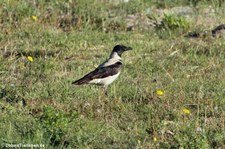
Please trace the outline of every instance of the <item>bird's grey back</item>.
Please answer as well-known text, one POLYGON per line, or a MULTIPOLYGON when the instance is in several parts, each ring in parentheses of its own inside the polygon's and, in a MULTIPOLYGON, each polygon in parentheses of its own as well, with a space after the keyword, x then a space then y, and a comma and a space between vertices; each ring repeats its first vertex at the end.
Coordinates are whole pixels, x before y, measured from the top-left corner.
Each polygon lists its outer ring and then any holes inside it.
POLYGON ((122 60, 120 56, 115 52, 112 52, 108 60, 107 60, 98 66, 98 68, 109 66, 114 64, 118 62, 121 62, 122 60))

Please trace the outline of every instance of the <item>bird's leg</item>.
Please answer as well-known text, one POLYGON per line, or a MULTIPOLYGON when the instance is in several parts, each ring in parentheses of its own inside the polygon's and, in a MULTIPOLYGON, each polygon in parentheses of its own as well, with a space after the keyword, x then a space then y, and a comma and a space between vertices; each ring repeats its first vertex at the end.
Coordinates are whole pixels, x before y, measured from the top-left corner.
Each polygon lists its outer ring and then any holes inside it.
POLYGON ((98 99, 107 99, 108 95, 107 90, 107 86, 103 85, 105 86, 101 86, 102 88, 102 90, 100 94, 101 94, 100 98, 98 99))
POLYGON ((109 86, 103 86, 103 90, 104 94, 108 97, 107 87, 109 86))

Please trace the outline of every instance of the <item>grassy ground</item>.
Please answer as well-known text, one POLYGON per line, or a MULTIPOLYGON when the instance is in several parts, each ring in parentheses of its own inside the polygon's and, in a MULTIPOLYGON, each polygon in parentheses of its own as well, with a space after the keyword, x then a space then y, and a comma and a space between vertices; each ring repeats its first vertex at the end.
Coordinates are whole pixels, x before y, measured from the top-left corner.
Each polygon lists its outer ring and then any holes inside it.
POLYGON ((38 1, 18 0, 1 0, 0 5, 0 81, 0 143, 4 148, 10 145, 23 144, 43 145, 47 148, 189 148, 225 148, 225 48, 224 38, 215 38, 209 37, 190 39, 183 37, 188 31, 201 30, 207 30, 225 21, 222 1, 181 1, 173 2, 166 0, 161 2, 144 0, 139 2, 133 1, 126 3, 108 1, 107 3, 103 0, 85 2, 81 0, 63 2, 62 0, 53 1, 43 0, 38 1), (124 53, 123 58, 124 67, 120 77, 109 87, 109 97, 103 96, 101 90, 98 86, 72 86, 71 82, 77 79, 97 66, 107 58, 116 43, 130 46, 135 50, 124 53), (196 10, 190 15, 190 19, 182 19, 178 16, 164 16, 164 23, 151 29, 145 29, 140 26, 131 31, 127 31, 125 17, 132 14, 157 19, 157 14, 145 14, 146 8, 157 9, 169 9, 173 7, 190 5, 196 10), (213 21, 205 22, 210 17, 203 12, 210 6, 214 11, 213 21), (28 60, 28 56, 32 57, 33 61, 28 60))

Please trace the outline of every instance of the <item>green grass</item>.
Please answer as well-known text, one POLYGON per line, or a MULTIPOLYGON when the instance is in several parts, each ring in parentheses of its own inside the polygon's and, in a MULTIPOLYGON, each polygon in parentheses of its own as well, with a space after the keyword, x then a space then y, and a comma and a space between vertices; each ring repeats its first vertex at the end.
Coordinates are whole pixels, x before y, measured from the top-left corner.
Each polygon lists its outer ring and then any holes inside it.
POLYGON ((169 0, 160 3, 156 1, 131 1, 127 3, 115 3, 94 0, 85 2, 80 0, 63 2, 62 0, 52 1, 43 0, 39 1, 23 1, 3 0, 0 4, 0 86, 0 145, 4 147, 8 144, 42 144, 47 148, 225 148, 225 68, 225 48, 224 38, 207 38, 189 39, 183 36, 189 31, 199 29, 208 30, 224 21, 224 9, 219 5, 220 1, 203 1, 195 3, 184 0, 174 3, 169 0), (193 23, 195 19, 187 20, 172 15, 164 19, 166 27, 147 30, 139 27, 132 31, 127 31, 125 17, 130 14, 138 14, 144 16, 146 8, 168 8, 182 5, 197 5, 196 14, 192 14, 190 18, 205 18, 202 10, 210 5, 216 10, 217 17, 220 17, 220 21, 209 24, 203 22, 193 23), (108 89, 109 97, 102 96, 102 88, 95 86, 74 86, 70 83, 79 78, 97 66, 107 58, 112 49, 117 43, 131 46, 134 50, 123 54, 123 61, 124 67, 120 76, 108 89), (186 114, 181 111, 185 108, 190 110, 190 114, 186 114), (165 95, 157 95, 156 90, 162 90, 165 95), (33 56, 33 62, 28 61, 27 56, 33 56), (33 15, 38 17, 36 21, 32 19, 33 15))

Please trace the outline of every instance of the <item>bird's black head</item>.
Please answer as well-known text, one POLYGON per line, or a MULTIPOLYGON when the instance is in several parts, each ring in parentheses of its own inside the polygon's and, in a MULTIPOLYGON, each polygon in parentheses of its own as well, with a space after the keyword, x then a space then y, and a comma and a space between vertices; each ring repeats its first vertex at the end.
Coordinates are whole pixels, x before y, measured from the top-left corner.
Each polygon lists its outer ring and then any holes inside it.
POLYGON ((120 57, 124 51, 132 50, 132 48, 131 47, 127 47, 123 45, 117 45, 114 47, 112 52, 116 52, 120 57))

